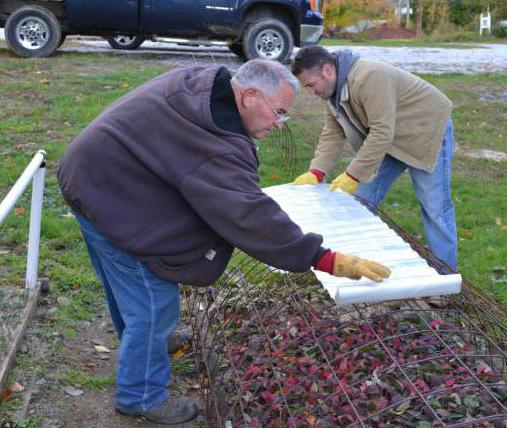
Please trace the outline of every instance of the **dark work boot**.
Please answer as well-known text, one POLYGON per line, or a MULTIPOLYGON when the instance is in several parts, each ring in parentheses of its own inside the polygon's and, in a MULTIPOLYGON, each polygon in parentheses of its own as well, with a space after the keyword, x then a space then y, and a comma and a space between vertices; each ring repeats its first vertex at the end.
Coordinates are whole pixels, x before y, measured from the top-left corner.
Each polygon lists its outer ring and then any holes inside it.
POLYGON ((142 416, 151 422, 159 424, 169 425, 180 424, 193 420, 199 414, 199 407, 196 399, 192 397, 178 397, 167 401, 161 406, 145 411, 133 411, 122 409, 117 407, 116 410, 120 413, 127 415, 138 416, 142 416))
POLYGON ((168 340, 168 345, 167 349, 169 354, 172 354, 185 347, 185 345, 190 345, 192 340, 192 336, 188 330, 175 330, 170 336, 168 340))

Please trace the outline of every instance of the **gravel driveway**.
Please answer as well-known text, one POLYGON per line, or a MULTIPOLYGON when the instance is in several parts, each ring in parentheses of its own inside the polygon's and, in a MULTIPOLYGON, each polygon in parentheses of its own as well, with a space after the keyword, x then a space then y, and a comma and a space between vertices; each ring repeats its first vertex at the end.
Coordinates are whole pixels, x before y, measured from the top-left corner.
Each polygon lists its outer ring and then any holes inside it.
MULTIPOLYGON (((488 44, 474 45, 469 49, 391 47, 353 46, 347 47, 363 56, 369 58, 384 61, 409 71, 424 73, 469 73, 473 74, 485 72, 500 73, 507 73, 507 45, 495 44, 488 44)), ((188 46, 167 42, 153 42, 147 41, 138 49, 134 51, 113 51, 125 54, 151 54, 161 56, 161 60, 173 65, 186 65, 199 64, 204 65, 222 63, 233 69, 238 67, 242 63, 235 55, 231 54, 226 46, 188 46)), ((81 52, 113 52, 106 41, 75 38, 72 43, 65 43, 60 50, 66 51, 81 52)), ((327 46, 330 51, 345 48, 344 46, 327 46)), ((0 39, 3 38, 3 30, 0 28, 0 39)))
MULTIPOLYGON (((471 44, 469 49, 391 47, 357 46, 347 47, 364 57, 384 61, 412 72, 429 73, 468 73, 473 74, 485 72, 498 73, 507 73, 507 45, 495 44, 481 44, 480 46, 471 44)), ((175 43, 145 42, 140 48, 134 51, 123 51, 127 54, 149 54, 160 55, 164 62, 180 65, 224 63, 232 68, 239 66, 241 62, 235 55, 231 54, 226 46, 191 46, 179 45, 175 43)), ((63 45, 62 49, 68 51, 111 51, 107 42, 99 40, 83 40, 77 43, 63 45)), ((330 51, 345 48, 344 46, 327 46, 330 51)))

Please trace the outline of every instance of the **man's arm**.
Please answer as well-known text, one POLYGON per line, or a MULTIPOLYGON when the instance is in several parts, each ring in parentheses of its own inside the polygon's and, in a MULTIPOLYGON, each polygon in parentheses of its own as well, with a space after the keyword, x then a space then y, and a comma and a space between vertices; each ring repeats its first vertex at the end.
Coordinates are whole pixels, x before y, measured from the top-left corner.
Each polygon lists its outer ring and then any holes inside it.
POLYGON ((298 225, 294 223, 275 201, 265 194, 259 188, 257 171, 250 163, 233 154, 224 154, 209 159, 184 178, 180 187, 183 196, 201 218, 218 234, 230 243, 255 258, 272 266, 285 270, 301 272, 308 271, 326 251, 322 246, 322 236, 311 233, 304 234, 298 225))
POLYGON ((363 107, 367 117, 369 132, 362 146, 346 170, 349 175, 355 178, 360 182, 367 182, 371 180, 392 143, 394 138, 396 119, 396 91, 392 77, 383 72, 373 71, 367 75, 358 88, 354 89, 351 93, 363 107))
POLYGON ((328 175, 336 165, 345 144, 345 136, 341 127, 337 122, 328 105, 325 106, 325 121, 313 159, 310 165, 310 169, 318 170, 328 175))

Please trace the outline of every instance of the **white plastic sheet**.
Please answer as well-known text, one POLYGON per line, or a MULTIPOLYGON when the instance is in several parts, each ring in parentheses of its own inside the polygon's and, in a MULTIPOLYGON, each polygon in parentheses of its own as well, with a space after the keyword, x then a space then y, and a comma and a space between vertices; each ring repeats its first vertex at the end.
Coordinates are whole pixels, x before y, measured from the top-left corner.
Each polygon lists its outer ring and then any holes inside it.
POLYGON ((286 184, 264 188, 265 193, 272 197, 305 232, 313 232, 321 234, 324 238, 324 246, 344 253, 370 259, 388 266, 392 272, 390 277, 381 283, 376 283, 365 278, 357 281, 346 278, 338 278, 323 272, 315 271, 317 277, 324 287, 340 306, 355 303, 372 302, 453 294, 460 292, 462 279, 460 274, 441 275, 427 264, 409 245, 380 219, 348 194, 340 191, 331 192, 327 190, 328 184, 314 185, 298 185, 286 184))

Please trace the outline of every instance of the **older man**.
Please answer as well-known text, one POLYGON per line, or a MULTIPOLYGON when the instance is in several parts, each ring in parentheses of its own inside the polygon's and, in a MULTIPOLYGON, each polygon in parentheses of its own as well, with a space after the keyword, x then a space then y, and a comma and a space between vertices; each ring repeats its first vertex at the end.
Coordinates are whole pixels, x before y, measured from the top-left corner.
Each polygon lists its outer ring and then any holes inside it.
POLYGON ((379 282, 389 274, 389 269, 370 261, 333 252, 322 247, 322 236, 311 233, 306 234, 259 188, 258 161, 252 138, 262 139, 272 130, 283 126, 298 89, 298 81, 285 67, 275 62, 254 60, 244 64, 233 78, 225 67, 197 67, 178 69, 164 74, 129 93, 95 119, 72 143, 59 164, 58 176, 63 195, 75 212, 87 245, 92 263, 104 287, 112 317, 120 339, 120 347, 116 383, 117 389, 116 409, 122 413, 143 416, 156 423, 175 424, 194 419, 199 409, 191 398, 168 399, 167 386, 171 370, 166 349, 168 337, 177 325, 179 317, 179 283, 209 286, 224 270, 235 246, 271 266, 292 271, 306 271, 313 267, 333 274, 357 279, 364 275, 379 282))
POLYGON ((331 182, 330 190, 340 189, 369 201, 374 207, 378 206, 395 180, 403 171, 408 170, 421 208, 422 217, 430 249, 434 255, 456 270, 457 266, 457 245, 455 216, 450 187, 451 163, 454 141, 452 121, 450 117, 452 105, 448 98, 434 86, 409 73, 384 63, 363 59, 347 50, 333 54, 319 46, 310 46, 300 50, 295 58, 292 70, 309 92, 327 101, 324 126, 309 171, 296 178, 294 184, 311 184, 322 182, 335 166, 346 140, 356 153, 346 170, 331 182))

